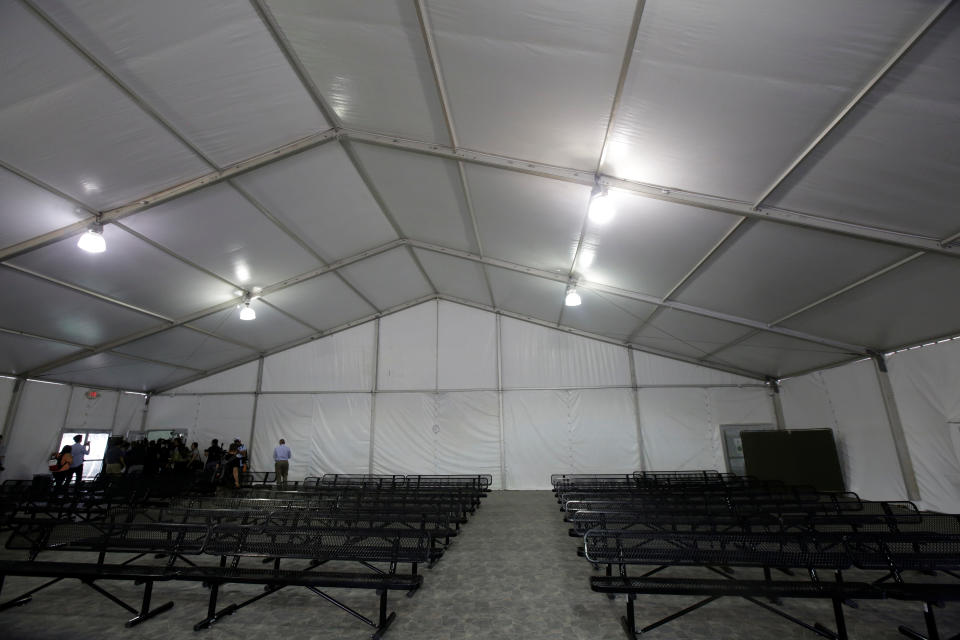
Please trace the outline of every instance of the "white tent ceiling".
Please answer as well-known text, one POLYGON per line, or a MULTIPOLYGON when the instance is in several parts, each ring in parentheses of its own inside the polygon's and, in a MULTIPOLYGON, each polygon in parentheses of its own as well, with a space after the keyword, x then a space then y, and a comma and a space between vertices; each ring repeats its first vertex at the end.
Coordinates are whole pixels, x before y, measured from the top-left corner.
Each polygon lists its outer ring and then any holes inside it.
POLYGON ((960 198, 960 6, 945 0, 647 0, 594 3, 536 0, 398 0, 391 2, 280 0, 13 0, 0 4, 0 156, 0 373, 137 390, 163 390, 436 297, 757 378, 782 377, 960 332, 960 224, 956 203, 960 198), (618 214, 605 226, 588 221, 586 207, 595 181, 608 186, 618 214), (76 237, 100 215, 108 252, 92 256, 76 249, 76 237), (235 308, 244 291, 257 291, 255 322, 241 322, 235 308), (564 288, 573 281, 580 288, 582 307, 563 307, 564 288))

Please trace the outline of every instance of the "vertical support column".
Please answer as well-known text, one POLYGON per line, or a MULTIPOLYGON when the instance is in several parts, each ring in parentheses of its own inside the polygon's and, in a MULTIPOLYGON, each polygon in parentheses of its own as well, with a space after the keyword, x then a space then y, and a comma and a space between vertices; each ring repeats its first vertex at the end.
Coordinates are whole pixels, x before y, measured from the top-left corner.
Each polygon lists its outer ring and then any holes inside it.
POLYGON ((380 318, 375 319, 374 328, 373 370, 373 375, 371 395, 371 410, 369 434, 368 473, 373 474, 374 470, 375 423, 376 415, 376 407, 378 384, 379 344, 380 338, 380 318))
POLYGON ((15 379, 11 397, 0 433, 5 439, 9 445, 10 436, 15 421, 23 391, 26 382, 25 378, 17 377, 15 379))
POLYGON ((118 417, 120 404, 123 393, 121 390, 116 392, 117 395, 112 418, 111 423, 111 435, 115 434, 117 415, 118 417))
POLYGON ((912 501, 921 500, 920 492, 895 398, 884 356, 878 352, 872 355, 879 386, 894 443, 900 469, 908 499, 912 501))
POLYGON ((636 366, 632 347, 627 346, 626 350, 628 361, 632 391, 636 430, 637 436, 639 460, 639 470, 643 472, 646 468, 644 443, 641 420, 639 397, 639 391, 636 370, 636 366))
POLYGON ((766 382, 771 390, 771 397, 775 418, 776 426, 777 430, 784 430, 786 427, 785 417, 784 416, 779 384, 777 380, 773 378, 767 378, 766 382))
POLYGON ((247 447, 246 459, 248 462, 252 461, 252 454, 251 450, 254 445, 255 439, 255 432, 259 400, 262 390, 262 383, 264 362, 264 358, 262 355, 258 361, 258 366, 256 384, 252 412, 250 434, 247 447))
POLYGON ((496 347, 497 379, 499 434, 499 454, 500 460, 501 490, 507 489, 507 483, 505 457, 505 442, 504 423, 503 400, 502 367, 501 314, 497 313, 495 317, 496 321, 496 347))

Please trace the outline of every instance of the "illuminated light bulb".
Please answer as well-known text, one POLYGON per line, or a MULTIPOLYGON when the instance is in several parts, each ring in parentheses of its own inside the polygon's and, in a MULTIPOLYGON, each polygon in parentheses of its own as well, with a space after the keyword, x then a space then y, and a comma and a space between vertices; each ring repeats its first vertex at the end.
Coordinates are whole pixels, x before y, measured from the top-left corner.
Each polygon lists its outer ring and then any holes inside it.
POLYGON ((575 288, 571 287, 567 292, 565 299, 565 306, 580 306, 582 301, 580 296, 577 292, 575 288))
POLYGON ((611 200, 604 189, 592 196, 589 206, 588 212, 588 216, 591 221, 597 224, 605 224, 612 220, 616 213, 611 200))
POLYGON ((251 321, 256 319, 256 314, 255 310, 250 307, 250 303, 248 300, 241 309, 239 315, 240 320, 251 321))
POLYGON ((102 234, 102 225, 98 223, 94 223, 79 239, 77 245, 81 249, 90 253, 103 253, 106 249, 106 245, 105 240, 102 234))

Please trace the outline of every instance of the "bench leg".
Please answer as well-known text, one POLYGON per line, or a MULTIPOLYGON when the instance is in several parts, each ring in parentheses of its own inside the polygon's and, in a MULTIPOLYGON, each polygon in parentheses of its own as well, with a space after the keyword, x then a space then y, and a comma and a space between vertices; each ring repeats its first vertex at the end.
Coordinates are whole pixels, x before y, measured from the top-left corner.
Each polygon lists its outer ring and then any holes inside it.
POLYGON ((214 582, 209 585, 210 590, 210 594, 208 602, 208 611, 207 618, 195 624, 193 628, 196 631, 207 628, 215 621, 217 616, 216 606, 220 582, 214 582))
POLYGON ((379 613, 379 619, 376 632, 372 635, 372 640, 379 640, 385 633, 396 617, 395 611, 387 614, 387 589, 380 590, 379 613))
POLYGON ((0 611, 24 605, 28 603, 32 600, 32 594, 56 583, 64 578, 55 578, 37 587, 26 592, 7 602, 0 604, 0 611))
POLYGON ((924 617, 927 629, 927 636, 924 636, 904 625, 899 626, 900 633, 914 640, 941 640, 933 611, 933 603, 925 602, 923 606, 924 617))
MULTIPOLYGON (((710 596, 659 620, 641 629, 640 634, 646 633, 653 629, 663 625, 704 606, 720 598, 722 596, 710 596)), ((632 601, 628 601, 628 606, 632 612, 632 601)))
POLYGON ((173 600, 151 610, 150 605, 152 592, 153 580, 146 582, 140 611, 138 615, 125 623, 126 628, 132 627, 160 614, 172 609, 174 605, 173 600))
POLYGON ((631 594, 627 594, 627 611, 626 616, 621 618, 621 624, 629 640, 636 640, 636 628, 634 604, 635 595, 631 594))

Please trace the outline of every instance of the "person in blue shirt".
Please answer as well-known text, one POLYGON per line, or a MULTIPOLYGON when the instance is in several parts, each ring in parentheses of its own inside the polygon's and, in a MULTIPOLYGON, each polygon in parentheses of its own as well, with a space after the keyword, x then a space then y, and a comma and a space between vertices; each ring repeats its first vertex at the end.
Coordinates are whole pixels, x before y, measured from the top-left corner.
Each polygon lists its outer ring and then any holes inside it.
POLYGON ((274 454, 276 478, 278 488, 282 489, 286 489, 287 478, 289 469, 289 461, 292 456, 290 448, 285 443, 285 439, 280 439, 277 447, 275 447, 274 454))

